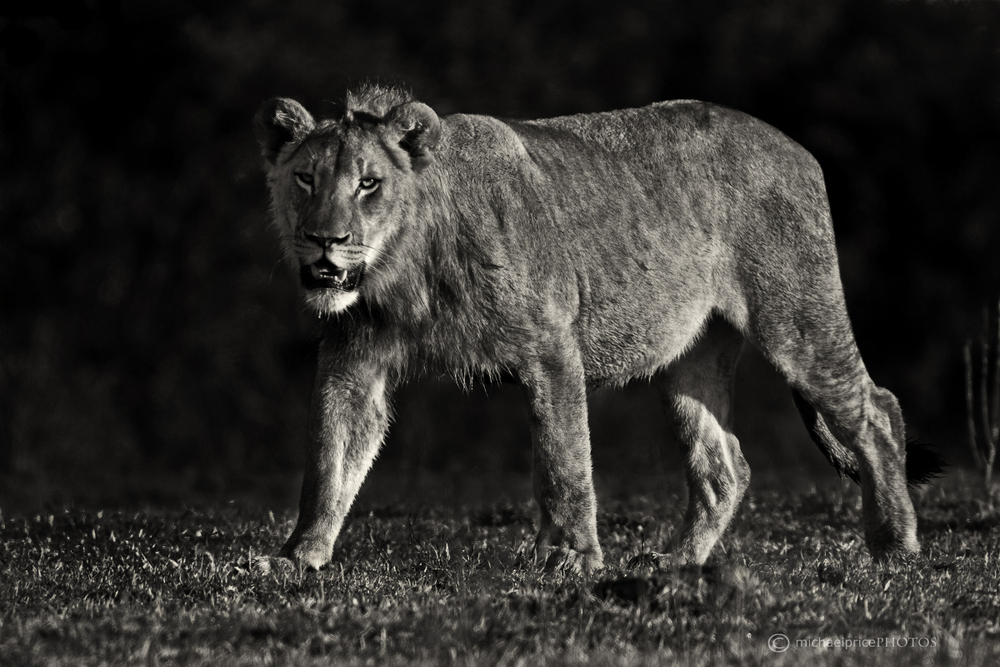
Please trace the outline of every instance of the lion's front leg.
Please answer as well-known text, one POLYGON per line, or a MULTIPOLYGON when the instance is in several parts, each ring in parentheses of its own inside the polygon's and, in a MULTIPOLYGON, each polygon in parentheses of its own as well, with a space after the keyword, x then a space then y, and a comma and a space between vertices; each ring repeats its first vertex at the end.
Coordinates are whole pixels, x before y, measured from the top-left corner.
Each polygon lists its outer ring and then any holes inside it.
POLYGON ((301 565, 318 569, 330 561, 334 544, 346 516, 383 440, 388 424, 386 372, 372 364, 354 364, 344 369, 321 352, 320 363, 311 406, 309 451, 301 495, 297 525, 279 554, 301 565))
POLYGON ((603 557, 596 530, 596 501, 593 484, 584 372, 578 350, 569 346, 550 352, 532 363, 520 373, 530 402, 533 452, 533 481, 535 496, 540 508, 540 525, 536 547, 540 555, 549 555, 547 566, 559 565, 588 572, 603 567, 603 557))

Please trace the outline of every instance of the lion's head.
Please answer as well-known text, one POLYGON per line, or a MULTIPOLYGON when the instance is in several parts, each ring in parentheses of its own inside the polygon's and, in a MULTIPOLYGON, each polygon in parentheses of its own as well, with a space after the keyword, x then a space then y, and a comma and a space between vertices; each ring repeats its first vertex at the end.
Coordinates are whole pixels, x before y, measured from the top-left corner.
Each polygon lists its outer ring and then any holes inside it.
POLYGON ((340 113, 333 119, 315 119, 299 102, 279 97, 263 103, 255 117, 255 130, 267 163, 274 218, 288 259, 299 272, 308 304, 322 314, 338 313, 351 306, 377 277, 377 267, 388 259, 390 248, 412 217, 418 177, 431 162, 441 134, 441 121, 432 109, 399 91, 371 87, 349 94, 340 113))

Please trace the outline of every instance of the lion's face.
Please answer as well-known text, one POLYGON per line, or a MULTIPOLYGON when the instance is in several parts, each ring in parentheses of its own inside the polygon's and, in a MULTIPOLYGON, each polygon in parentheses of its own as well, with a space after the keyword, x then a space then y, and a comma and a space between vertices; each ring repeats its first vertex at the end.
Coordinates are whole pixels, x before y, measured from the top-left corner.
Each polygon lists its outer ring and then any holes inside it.
POLYGON ((368 269, 376 264, 385 245, 398 231, 403 217, 402 203, 412 189, 413 172, 396 166, 374 132, 361 129, 345 133, 323 134, 307 138, 284 164, 274 170, 271 186, 275 197, 276 221, 279 225, 286 254, 298 269, 308 304, 320 312, 332 313, 344 310, 357 300, 368 269))
POLYGON ((421 170, 428 162, 439 133, 439 121, 433 111, 418 102, 400 105, 381 118, 366 113, 346 114, 344 119, 317 124, 301 106, 290 100, 271 100, 258 111, 257 129, 270 169, 268 177, 274 212, 286 255, 298 271, 308 304, 320 313, 330 314, 345 311, 365 292, 367 282, 376 277, 379 263, 389 260, 388 248, 406 222, 421 170))

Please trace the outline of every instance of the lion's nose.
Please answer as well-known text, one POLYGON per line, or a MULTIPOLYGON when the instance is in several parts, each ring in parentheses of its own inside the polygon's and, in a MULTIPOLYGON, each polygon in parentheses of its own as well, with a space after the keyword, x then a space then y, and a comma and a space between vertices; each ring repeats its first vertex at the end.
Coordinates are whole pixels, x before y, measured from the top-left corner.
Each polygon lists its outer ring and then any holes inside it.
POLYGON ((336 245, 342 245, 346 244, 350 241, 351 235, 349 232, 341 236, 325 236, 314 234, 306 234, 305 237, 323 249, 328 249, 336 245))

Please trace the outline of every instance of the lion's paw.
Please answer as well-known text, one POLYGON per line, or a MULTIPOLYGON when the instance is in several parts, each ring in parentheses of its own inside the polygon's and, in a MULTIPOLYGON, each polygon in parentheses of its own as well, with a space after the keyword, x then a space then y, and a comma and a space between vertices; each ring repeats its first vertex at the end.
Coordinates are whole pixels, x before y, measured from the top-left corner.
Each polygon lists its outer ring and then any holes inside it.
POLYGON ((318 540, 300 539, 293 543, 291 539, 281 550, 278 557, 288 560, 296 566, 304 570, 320 570, 329 563, 332 550, 327 542, 318 540))
POLYGON ((295 564, 292 560, 279 556, 258 556, 252 558, 250 562, 250 571, 257 576, 280 575, 290 575, 294 573, 296 569, 295 564))
POLYGON ((584 553, 568 548, 561 547, 557 548, 545 548, 539 550, 536 562, 540 563, 547 572, 555 572, 570 573, 582 575, 589 575, 603 568, 603 555, 599 552, 592 552, 584 553))

